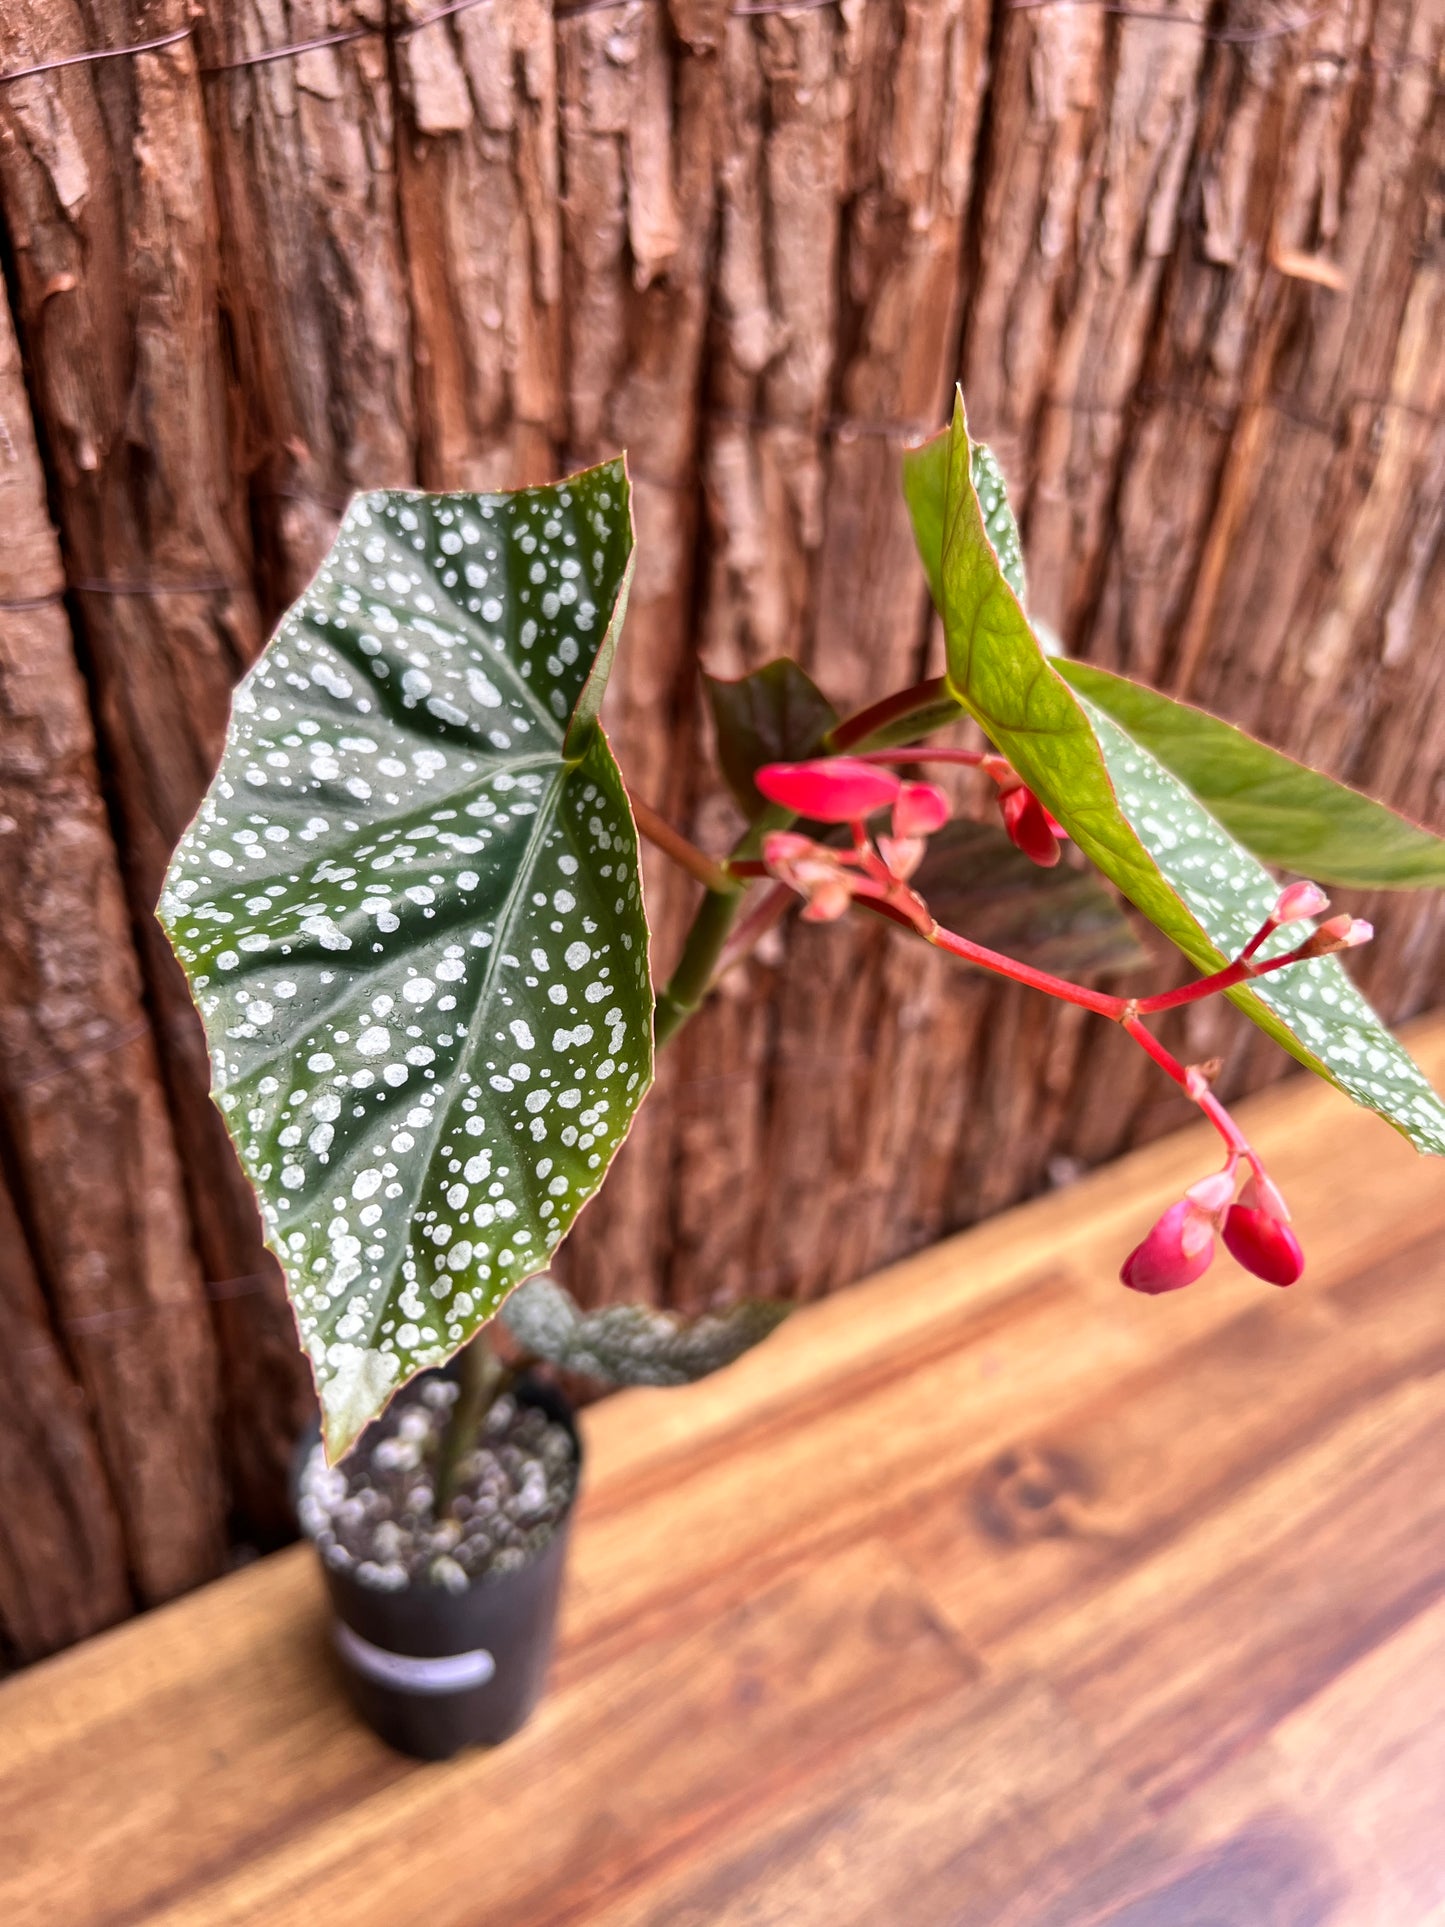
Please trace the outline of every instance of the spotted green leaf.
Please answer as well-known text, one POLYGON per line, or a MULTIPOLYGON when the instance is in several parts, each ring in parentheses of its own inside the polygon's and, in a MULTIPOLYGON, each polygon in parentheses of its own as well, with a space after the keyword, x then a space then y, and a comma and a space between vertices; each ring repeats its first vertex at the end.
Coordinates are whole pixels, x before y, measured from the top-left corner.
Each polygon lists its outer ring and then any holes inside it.
POLYGON ((260 1201, 321 1394, 328 1453, 339 1455, 407 1377, 447 1359, 551 1253, 603 1176, 651 1079, 651 996, 635 831, 624 786, 596 717, 633 566, 629 487, 620 460, 551 487, 490 496, 378 492, 355 500, 319 573, 239 691, 219 775, 171 865, 159 911, 200 1006, 211 1046, 214 1093, 260 1201))
POLYGON ((639 1304, 615 1304, 584 1312, 556 1280, 544 1275, 531 1279, 509 1298, 501 1316, 511 1335, 528 1352, 558 1367, 626 1386, 675 1386, 694 1382, 725 1367, 771 1334, 794 1307, 778 1300, 745 1300, 724 1310, 692 1317, 639 1304))
MULTIPOLYGON (((972 477, 966 419, 960 394, 951 428, 942 515, 915 518, 915 531, 931 581, 937 582, 946 640, 948 682, 954 693, 1091 860, 1203 972, 1223 967, 1262 922, 1278 891, 1273 878, 1225 830, 1188 788, 1101 710, 1082 701, 1055 670, 1038 643, 992 546, 972 477)), ((1421 1150, 1445 1154, 1445 1106, 1350 983, 1337 958, 1326 958, 1229 993, 1241 1009, 1302 1062, 1390 1121, 1421 1150)))
MULTIPOLYGON (((1229 994, 1231 999, 1298 1059, 1389 1120, 1422 1151, 1445 1155, 1445 1105, 1348 977, 1337 956, 1302 963, 1229 994)), ((1264 920, 1278 894, 1278 882, 1230 836, 1183 783, 1090 702, 1085 704, 1120 805, 1186 911, 1208 938, 1216 958, 1235 956, 1264 920)), ((1309 926, 1291 925, 1263 950, 1266 956, 1294 946, 1309 926)))
MULTIPOLYGON (((904 492, 935 605, 942 607, 943 529, 952 446, 952 429, 945 429, 905 455, 903 474, 904 492)), ((1026 601, 1026 581, 1021 541, 999 462, 986 444, 968 442, 971 481, 983 520, 984 529, 1005 579, 1022 607, 1026 601)))
POLYGON ((1368 888, 1445 887, 1445 839, 1359 792, 1287 756, 1209 713, 1091 664, 1070 661, 1059 668, 1066 681, 1110 717, 1188 787, 1229 833, 1260 859, 1325 882, 1368 888))

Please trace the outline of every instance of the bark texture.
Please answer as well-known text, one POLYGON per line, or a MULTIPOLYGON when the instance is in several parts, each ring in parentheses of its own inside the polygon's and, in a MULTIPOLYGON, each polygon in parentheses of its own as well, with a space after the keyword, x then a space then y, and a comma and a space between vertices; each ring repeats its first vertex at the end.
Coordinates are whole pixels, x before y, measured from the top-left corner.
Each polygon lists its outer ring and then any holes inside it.
POLYGON ((128 1566, 141 1599, 160 1600, 213 1574, 223 1551, 220 1479, 214 1433, 217 1394, 214 1346, 115 847, 101 796, 90 715, 59 590, 62 577, 8 308, 0 309, 0 524, 0 709, 0 1155, 7 1173, 0 1213, 0 1276, 5 1308, 4 1456, 0 1484, 6 1551, 0 1555, 0 1635, 27 1657, 121 1615, 129 1606, 128 1566))
MULTIPOLYGON (((215 1568, 224 1505, 250 1533, 282 1530, 281 1470, 306 1392, 276 1275, 211 1106, 199 1031, 149 911, 165 860, 211 774, 232 684, 313 568, 352 489, 391 483, 473 488, 537 480, 627 446, 636 487, 640 562, 607 720, 632 782, 716 849, 732 835, 730 808, 708 771, 695 669, 731 675, 795 652, 842 705, 927 672, 938 648, 896 480, 903 442, 941 420, 956 376, 1020 506, 1035 606, 1074 649, 1194 697, 1436 825, 1445 819, 1445 414, 1443 0, 1377 0, 1315 12, 1268 0, 1116 10, 1069 0, 842 0, 785 11, 706 0, 482 0, 431 20, 436 0, 226 0, 193 20, 183 0, 0 0, 0 70, 176 34, 165 48, 0 83, 0 218, 27 385, 4 343, 5 598, 68 597, 0 612, 1 887, 12 912, 0 943, 6 1181, 0 1272, 16 1439, 46 1468, 0 1537, 0 1651, 23 1658, 215 1568), (98 1516, 73 1570, 63 1548, 98 1516)), ((1114 1030, 922 956, 878 930, 788 928, 772 937, 676 1047, 606 1190, 572 1239, 565 1265, 581 1293, 703 1305, 746 1291, 814 1295, 1175 1122, 1175 1097, 1114 1030)), ((1359 904, 1381 930, 1360 974, 1394 1018, 1439 996, 1445 910, 1425 897, 1359 904)), ((1275 1075, 1281 1060, 1226 1012, 1202 1009, 1175 1025, 1193 1055, 1225 1054, 1227 1090, 1275 1075)), ((649 866, 659 967, 679 943, 691 887, 649 866)))

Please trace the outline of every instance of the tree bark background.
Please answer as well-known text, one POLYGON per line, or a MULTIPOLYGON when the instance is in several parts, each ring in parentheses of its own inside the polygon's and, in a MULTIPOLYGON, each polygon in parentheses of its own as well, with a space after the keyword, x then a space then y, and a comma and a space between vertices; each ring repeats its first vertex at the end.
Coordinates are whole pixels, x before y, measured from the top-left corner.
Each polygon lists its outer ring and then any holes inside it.
MULTIPOLYGON (((210 1103, 200 1033, 149 907, 219 749, 229 689, 316 563, 351 490, 385 484, 489 488, 545 478, 626 445, 635 478, 640 562, 608 720, 633 783, 715 848, 730 836, 729 807, 708 772, 696 667, 730 675, 794 652, 843 705, 928 671, 939 650, 897 485, 900 447, 942 419, 956 377, 1016 492, 1036 609, 1078 651, 1194 697, 1434 824, 1445 822, 1445 213, 1444 0, 1170 0, 1149 7, 1053 0, 476 0, 433 20, 433 0, 4 0, 0 0, 0 502, 0 1387, 0 1667, 35 1656, 219 1570, 231 1535, 266 1542, 285 1530, 283 1468, 307 1395, 274 1267, 210 1103)), ((1111 1029, 922 957, 878 931, 787 928, 681 1037, 611 1181, 564 1254, 580 1292, 698 1306, 750 1291, 812 1296, 1179 1121, 1173 1096, 1111 1029)), ((1391 1018, 1439 997, 1445 909, 1423 897, 1363 903, 1381 930, 1360 974, 1391 1018)), ((1235 1092, 1285 1068, 1263 1042, 1212 1008, 1188 1018, 1190 1052, 1224 1055, 1235 1092)), ((649 875, 661 963, 678 942, 690 887, 649 875)))

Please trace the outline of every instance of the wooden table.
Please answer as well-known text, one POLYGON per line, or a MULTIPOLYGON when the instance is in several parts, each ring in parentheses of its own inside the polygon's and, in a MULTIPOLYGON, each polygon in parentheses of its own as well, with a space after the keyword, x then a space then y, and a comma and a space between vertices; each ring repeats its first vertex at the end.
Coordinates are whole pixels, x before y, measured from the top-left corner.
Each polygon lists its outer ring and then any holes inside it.
MULTIPOLYGON (((76 1927, 137 1923, 536 1927, 561 1922, 692 1924, 1028 1923, 1028 1927, 1425 1927, 1445 1913, 1445 1172, 1317 1084, 1299 1078, 1247 1110, 1293 1205, 1312 1269, 1290 1294, 1251 1281, 1225 1261, 1186 1294, 1150 1302, 1119 1289, 1116 1264, 1159 1207, 1215 1161, 1207 1127, 1186 1132, 804 1312, 737 1368, 687 1392, 627 1394, 587 1415, 591 1467, 554 1685, 534 1725, 503 1749, 434 1768, 404 1762, 351 1723, 330 1666, 311 1555, 292 1550, 18 1677, 0 1689, 0 1923, 76 1927)), ((1437 1078, 1445 1067, 1445 1021, 1413 1040, 1437 1078)))

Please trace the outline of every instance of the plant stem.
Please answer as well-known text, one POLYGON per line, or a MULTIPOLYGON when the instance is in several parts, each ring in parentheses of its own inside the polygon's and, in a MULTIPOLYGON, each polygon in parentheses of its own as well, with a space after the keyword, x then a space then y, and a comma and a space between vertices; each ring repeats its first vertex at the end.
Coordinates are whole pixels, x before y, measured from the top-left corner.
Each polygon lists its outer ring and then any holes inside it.
POLYGON ((950 953, 1001 976, 1039 990, 1056 998, 1118 1021, 1136 1006, 1128 1000, 1078 985, 989 949, 935 923, 925 940, 950 953))
POLYGON ((882 766, 940 763, 986 768, 996 765, 1013 773, 1005 760, 993 752, 951 747, 916 747, 918 748, 860 750, 853 753, 855 760, 882 766))
POLYGON ((1126 1016, 1122 1021, 1122 1027, 1146 1053, 1199 1107, 1214 1125, 1234 1157, 1244 1156, 1252 1167, 1263 1174, 1257 1155, 1225 1108, 1211 1092, 1199 1089, 1191 1079, 1189 1071, 1136 1017, 1126 1016))
POLYGON ((1302 953, 1308 945, 1306 941, 1286 954, 1260 962, 1251 962, 1252 943, 1235 961, 1216 972, 1170 991, 1137 1000, 1136 1007, 1141 1014, 1153 1014, 1198 1001, 1304 960, 1302 953))
POLYGON ((454 1498, 458 1466, 474 1445, 482 1421, 501 1392, 511 1383, 514 1375, 490 1346, 483 1328, 457 1354, 459 1393, 452 1405, 438 1445, 434 1467, 434 1516, 442 1519, 454 1498))
POLYGON ((964 712, 947 690, 946 680, 942 676, 926 680, 882 699, 838 723, 824 740, 828 751, 841 752, 866 743, 871 738, 910 723, 916 724, 915 734, 939 727, 961 716, 964 712))
POLYGON ((654 1020, 655 1045, 659 1048, 668 1042, 702 1003, 713 981, 715 969, 742 904, 744 892, 733 883, 726 892, 709 890, 700 902, 677 963, 666 985, 657 995, 654 1020))
POLYGON ((735 887, 726 869, 707 855, 679 832, 658 812, 629 790, 629 800, 639 833, 710 891, 720 893, 735 887))

